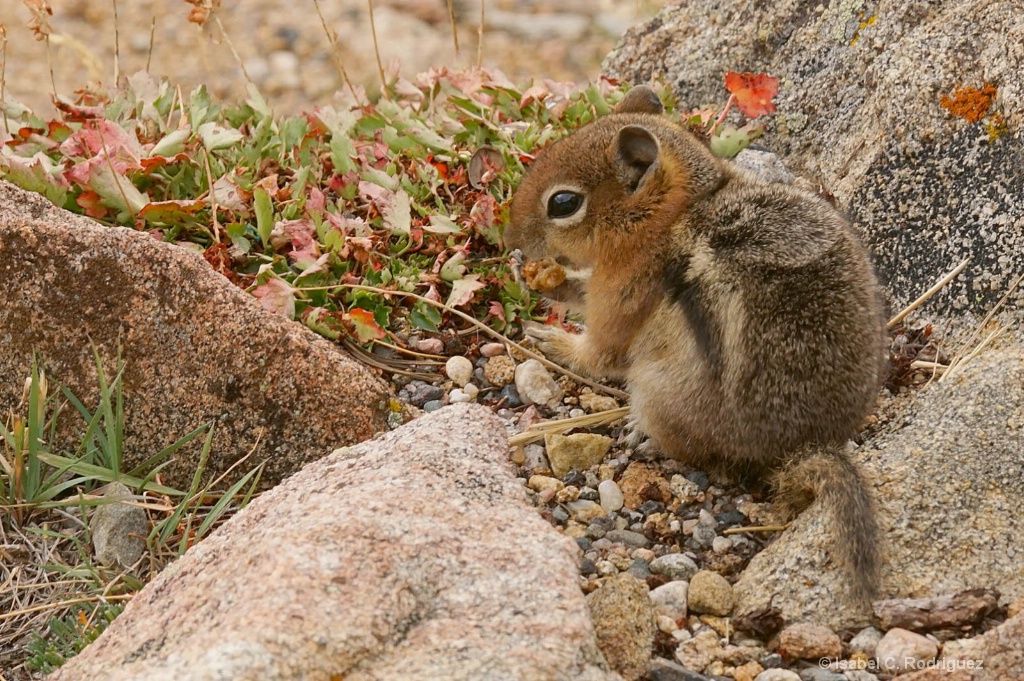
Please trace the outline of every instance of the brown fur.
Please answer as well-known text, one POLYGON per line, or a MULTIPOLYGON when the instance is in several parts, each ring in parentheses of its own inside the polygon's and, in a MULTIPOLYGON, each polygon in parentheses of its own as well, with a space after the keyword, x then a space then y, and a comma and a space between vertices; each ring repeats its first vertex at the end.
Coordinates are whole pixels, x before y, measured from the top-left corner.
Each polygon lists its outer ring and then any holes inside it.
POLYGON ((590 375, 627 379, 634 420, 662 452, 720 474, 779 481, 780 498, 793 506, 803 490, 828 505, 837 520, 839 553, 853 573, 856 593, 865 598, 873 594, 877 571, 876 532, 867 485, 842 448, 872 407, 880 384, 884 357, 882 297, 869 259, 854 231, 830 204, 814 195, 786 185, 769 184, 711 155, 706 145, 662 116, 657 98, 649 88, 634 88, 617 110, 547 148, 534 163, 513 199, 505 245, 522 250, 527 259, 554 258, 568 270, 568 280, 546 296, 580 307, 588 324, 584 334, 572 335, 552 326, 528 330, 548 355, 590 375), (568 191, 585 199, 584 207, 568 217, 549 218, 548 197, 568 191))

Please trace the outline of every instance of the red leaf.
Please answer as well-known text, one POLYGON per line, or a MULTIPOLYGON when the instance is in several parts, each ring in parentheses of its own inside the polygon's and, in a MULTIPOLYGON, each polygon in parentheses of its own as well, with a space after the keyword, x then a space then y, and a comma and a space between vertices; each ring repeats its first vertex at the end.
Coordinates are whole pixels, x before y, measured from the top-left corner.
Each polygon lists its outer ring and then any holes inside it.
POLYGON ((752 118, 774 112, 776 108, 772 100, 778 93, 778 79, 764 74, 730 72, 726 74, 725 81, 726 89, 734 95, 736 104, 745 115, 752 118))
POLYGON ((361 308, 353 308, 345 315, 345 319, 351 322, 359 340, 364 343, 377 339, 383 339, 386 335, 384 329, 379 326, 376 322, 372 311, 361 308))

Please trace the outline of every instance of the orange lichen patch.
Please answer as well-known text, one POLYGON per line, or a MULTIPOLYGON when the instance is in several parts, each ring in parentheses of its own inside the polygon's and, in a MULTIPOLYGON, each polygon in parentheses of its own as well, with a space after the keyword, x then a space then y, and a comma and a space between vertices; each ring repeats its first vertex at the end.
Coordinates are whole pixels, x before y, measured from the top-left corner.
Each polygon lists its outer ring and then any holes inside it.
POLYGON ((952 97, 943 96, 940 101, 940 105, 954 115, 973 123, 982 119, 988 112, 997 94, 997 88, 987 83, 980 89, 966 87, 955 90, 952 97))

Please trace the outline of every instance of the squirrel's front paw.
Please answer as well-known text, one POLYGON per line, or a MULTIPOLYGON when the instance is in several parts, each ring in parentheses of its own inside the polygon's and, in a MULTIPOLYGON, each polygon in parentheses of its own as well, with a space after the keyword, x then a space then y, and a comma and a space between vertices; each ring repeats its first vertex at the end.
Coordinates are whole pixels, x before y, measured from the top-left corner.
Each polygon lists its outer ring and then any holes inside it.
POLYGON ((527 337, 531 339, 541 352, 551 360, 575 364, 575 351, 580 337, 569 333, 557 326, 542 325, 535 323, 524 324, 524 331, 527 337))

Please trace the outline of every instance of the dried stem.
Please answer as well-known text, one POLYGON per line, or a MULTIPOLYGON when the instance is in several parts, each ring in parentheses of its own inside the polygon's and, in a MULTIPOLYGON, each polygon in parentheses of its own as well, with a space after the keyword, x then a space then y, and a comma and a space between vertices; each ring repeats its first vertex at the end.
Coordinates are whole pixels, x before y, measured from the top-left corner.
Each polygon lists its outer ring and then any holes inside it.
POLYGON ((480 10, 478 30, 478 40, 476 65, 478 69, 482 67, 483 42, 485 18, 485 0, 480 0, 479 6, 480 10))
POLYGON ((154 14, 151 19, 151 28, 148 48, 146 65, 145 69, 147 73, 150 72, 152 58, 154 49, 155 39, 156 16, 154 14))
POLYGON ((521 446, 542 439, 549 434, 555 434, 575 428, 593 427, 612 423, 629 415, 630 407, 621 407, 614 409, 582 416, 537 423, 530 426, 523 432, 509 438, 509 445, 514 446, 521 446))
POLYGON ((243 61, 234 46, 223 24, 220 19, 217 13, 210 13, 216 23, 226 44, 231 52, 246 80, 252 87, 258 91, 258 88, 248 73, 243 61))
POLYGON ((0 23, 0 109, 3 113, 4 128, 6 133, 10 134, 10 127, 6 112, 6 108, 3 104, 5 100, 6 84, 6 67, 7 45, 7 34, 6 27, 0 23))
POLYGON ((348 88, 352 95, 354 100, 358 102, 360 98, 342 62, 340 54, 340 49, 338 45, 336 33, 328 27, 326 20, 323 14, 318 0, 313 0, 314 5, 332 50, 332 57, 335 65, 344 83, 348 88))
POLYGON ((956 277, 968 264, 970 258, 966 258, 952 270, 945 275, 933 286, 887 322, 886 329, 890 330, 896 327, 907 316, 923 304, 956 277))
POLYGON ((457 60, 460 56, 460 49, 459 44, 456 18, 454 6, 454 0, 446 0, 449 16, 455 55, 457 60))
POLYGON ((114 74, 113 83, 116 88, 120 75, 120 65, 119 61, 120 57, 119 44, 119 37, 117 0, 111 0, 112 4, 114 21, 114 62, 113 66, 114 70, 114 74))
POLYGON ((387 82, 380 54, 377 35, 375 27, 374 11, 373 6, 373 0, 367 0, 369 11, 369 18, 371 33, 378 70, 381 82, 381 87, 383 91, 387 86, 387 82))

